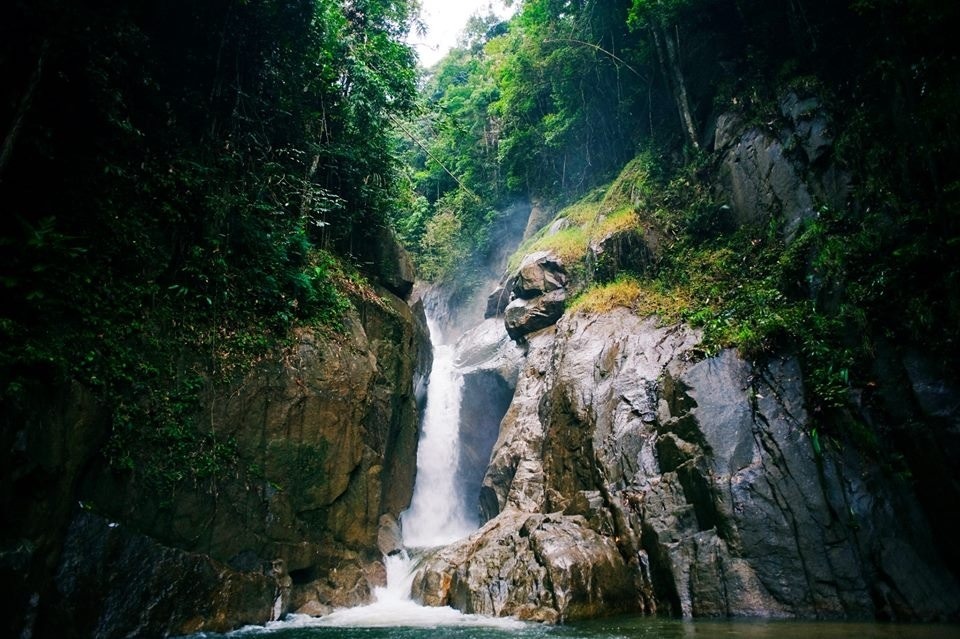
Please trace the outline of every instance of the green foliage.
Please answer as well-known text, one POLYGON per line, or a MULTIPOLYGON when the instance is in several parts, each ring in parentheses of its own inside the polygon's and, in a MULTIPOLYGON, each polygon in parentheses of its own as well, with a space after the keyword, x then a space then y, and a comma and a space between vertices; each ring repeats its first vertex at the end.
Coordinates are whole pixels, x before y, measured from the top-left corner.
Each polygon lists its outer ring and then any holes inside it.
POLYGON ((0 245, 6 257, 0 279, 0 394, 13 405, 26 387, 73 379, 94 390, 113 418, 113 435, 104 453, 117 472, 131 473, 166 491, 228 471, 236 461, 233 443, 221 439, 197 413, 201 400, 217 386, 230 383, 287 340, 293 324, 313 324, 331 334, 339 329, 352 296, 369 294, 354 263, 367 264, 367 229, 382 224, 409 195, 396 179, 398 164, 389 134, 393 121, 411 110, 416 93, 414 57, 403 41, 415 3, 406 0, 215 2, 128 3, 99 6, 56 1, 16 4, 1 10, 0 67, 12 80, 10 98, 0 103, 0 121, 9 122, 22 105, 28 115, 0 172, 0 196, 6 214, 0 222, 0 245), (29 69, 42 67, 42 79, 30 94, 29 69))
POLYGON ((421 276, 429 280, 440 279, 454 271, 464 258, 464 254, 460 237, 462 226, 461 219, 451 211, 444 211, 434 216, 426 225, 426 229, 420 244, 420 265, 421 276))

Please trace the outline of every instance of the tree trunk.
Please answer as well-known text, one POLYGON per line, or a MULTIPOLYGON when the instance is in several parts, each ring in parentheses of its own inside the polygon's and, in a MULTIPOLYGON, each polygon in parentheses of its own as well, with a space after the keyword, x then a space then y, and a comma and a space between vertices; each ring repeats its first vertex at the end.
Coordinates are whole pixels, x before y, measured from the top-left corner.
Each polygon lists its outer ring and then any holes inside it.
POLYGON ((11 158, 15 144, 19 135, 40 81, 45 57, 48 49, 48 42, 44 41, 41 47, 33 73, 32 73, 25 91, 21 98, 11 126, 4 139, 0 156, 0 176, 1 178, 11 158))
POLYGON ((699 150, 700 148, 683 75, 676 44, 667 31, 659 25, 651 25, 651 31, 658 56, 661 64, 668 79, 677 106, 682 128, 689 142, 694 149, 699 150))

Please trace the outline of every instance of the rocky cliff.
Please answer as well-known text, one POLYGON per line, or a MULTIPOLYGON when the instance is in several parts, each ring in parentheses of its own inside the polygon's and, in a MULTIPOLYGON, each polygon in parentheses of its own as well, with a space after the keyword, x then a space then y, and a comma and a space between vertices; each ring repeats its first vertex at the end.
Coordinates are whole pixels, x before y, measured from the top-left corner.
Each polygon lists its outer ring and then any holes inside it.
MULTIPOLYGON (((263 623, 295 610, 319 614, 333 607, 367 603, 373 587, 385 583, 377 534, 395 527, 397 516, 409 504, 414 480, 420 399, 432 358, 421 304, 411 305, 384 288, 375 296, 348 313, 342 335, 323 334, 306 327, 296 330, 292 346, 261 362, 238 384, 210 392, 202 412, 209 429, 235 445, 235 463, 230 471, 166 494, 154 490, 142 476, 114 472, 101 463, 96 449, 106 434, 104 417, 82 388, 75 388, 36 419, 44 428, 25 422, 16 458, 14 487, 30 482, 49 486, 42 501, 5 496, 22 514, 14 540, 2 558, 13 636, 56 637, 160 636, 201 631, 225 631, 248 623, 263 623)), ((392 289, 405 294, 413 285, 399 268, 392 289)))
POLYGON ((909 484, 887 477, 851 448, 827 447, 811 434, 812 422, 803 405, 803 379, 794 359, 773 359, 763 366, 750 365, 731 350, 707 359, 697 353, 698 333, 682 326, 663 326, 621 308, 608 314, 564 316, 556 325, 529 335, 513 400, 505 416, 483 484, 481 504, 490 521, 472 537, 429 556, 413 587, 417 598, 430 605, 450 605, 469 612, 553 621, 631 610, 688 616, 845 617, 932 619, 960 615, 960 588, 937 554, 928 525, 909 484))
MULTIPOLYGON (((568 264, 544 249, 525 256, 489 296, 486 322, 460 340, 472 370, 502 380, 515 390, 499 428, 478 498, 484 525, 474 536, 428 555, 413 584, 415 598, 429 605, 451 605, 463 611, 552 622, 629 611, 696 617, 873 618, 907 620, 960 618, 960 593, 953 547, 945 533, 953 519, 933 495, 942 487, 942 504, 953 504, 956 483, 947 460, 955 457, 960 392, 925 358, 892 350, 877 354, 877 383, 888 399, 880 412, 853 392, 845 418, 894 434, 916 475, 891 470, 851 437, 821 437, 825 416, 810 412, 800 362, 787 351, 747 359, 730 348, 707 358, 699 330, 620 307, 608 312, 572 312, 566 305, 589 281, 608 282, 624 271, 639 277, 651 272, 672 240, 653 216, 636 227, 591 238, 579 263, 568 264), (922 443, 914 441, 899 424, 924 423, 922 443), (504 357, 506 335, 522 347, 522 357, 504 357)), ((850 180, 833 159, 831 121, 818 99, 789 92, 780 102, 780 129, 750 125, 734 112, 719 117, 712 154, 717 168, 714 196, 724 204, 718 215, 737 228, 772 227, 785 246, 791 245, 819 207, 840 208, 850 196, 850 180)), ((548 237, 572 224, 562 213, 544 235, 548 237)), ((820 294, 818 279, 811 275, 811 296, 820 294)))

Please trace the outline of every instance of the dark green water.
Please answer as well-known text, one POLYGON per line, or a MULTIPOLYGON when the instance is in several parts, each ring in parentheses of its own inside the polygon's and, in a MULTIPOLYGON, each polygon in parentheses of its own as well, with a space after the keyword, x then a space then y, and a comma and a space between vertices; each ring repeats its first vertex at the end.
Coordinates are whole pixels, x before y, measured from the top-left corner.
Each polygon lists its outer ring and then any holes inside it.
MULTIPOLYGON (((341 627, 298 627, 294 624, 277 624, 269 628, 248 628, 226 636, 239 638, 268 637, 275 639, 540 639, 821 639, 960 639, 960 625, 944 625, 771 621, 701 621, 691 622, 630 617, 616 618, 558 626, 545 626, 537 624, 514 624, 507 627, 473 626, 353 628, 341 627)), ((208 634, 195 636, 211 638, 225 636, 208 634)))

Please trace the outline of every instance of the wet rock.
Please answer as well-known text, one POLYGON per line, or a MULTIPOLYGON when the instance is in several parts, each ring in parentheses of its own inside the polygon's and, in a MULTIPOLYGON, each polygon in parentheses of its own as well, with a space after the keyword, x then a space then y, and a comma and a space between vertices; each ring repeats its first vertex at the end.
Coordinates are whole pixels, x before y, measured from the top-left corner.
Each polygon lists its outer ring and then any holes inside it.
POLYGON ((550 292, 563 288, 567 282, 567 277, 561 261, 553 253, 546 251, 540 251, 526 256, 519 266, 513 291, 518 298, 529 300, 550 292))
POLYGON ((312 599, 295 610, 295 614, 312 616, 313 617, 319 617, 326 616, 335 610, 332 607, 325 605, 313 600, 312 599))
POLYGON ((339 607, 368 603, 373 588, 385 582, 378 541, 392 547, 398 543, 381 535, 381 514, 395 519, 408 504, 412 493, 419 426, 415 381, 424 377, 431 358, 421 312, 381 288, 381 302, 345 317, 345 334, 332 337, 301 327, 289 349, 261 362, 239 385, 212 391, 201 423, 209 423, 220 441, 236 442, 235 466, 197 486, 180 486, 174 498, 160 494, 137 475, 125 476, 93 465, 85 478, 83 504, 118 523, 117 531, 136 530, 138 535, 111 533, 95 565, 84 563, 82 544, 54 565, 62 585, 59 598, 40 597, 37 619, 52 613, 88 624, 108 623, 115 631, 101 636, 162 636, 178 623, 177 633, 203 629, 227 630, 244 623, 261 623, 308 604, 339 607), (180 612, 186 601, 195 610, 186 622, 180 612), (89 619, 86 612, 110 615, 108 622, 89 619), (135 571, 124 562, 128 554, 142 564, 135 571), (93 578, 97 589, 69 585, 93 578), (279 565, 266 588, 262 580, 279 565), (187 575, 183 581, 171 573, 175 568, 187 575), (131 605, 115 603, 129 594, 131 605))
POLYGON ((551 326, 563 315, 566 303, 566 292, 562 289, 557 289, 533 299, 516 299, 508 305, 505 311, 505 324, 508 335, 515 341, 529 334, 551 326))
POLYGON ((634 608, 636 596, 630 574, 614 543, 590 529, 581 516, 533 515, 509 510, 465 541, 447 547, 427 559, 413 584, 414 597, 429 605, 450 605, 466 612, 497 616, 513 615, 524 619, 552 622, 585 618, 634 608))
POLYGON ((516 283, 516 277, 509 277, 491 293, 487 299, 487 305, 484 314, 484 319, 503 315, 507 306, 514 298, 512 291, 516 283))
POLYGON ((235 571, 207 556, 162 546, 152 539, 92 513, 80 512, 73 521, 67 534, 54 587, 42 602, 42 614, 38 616, 35 636, 63 636, 68 628, 70 636, 96 636, 100 637, 181 635, 199 632, 222 632, 246 624, 260 623, 271 618, 271 607, 280 587, 269 566, 253 572, 235 571))
POLYGON ((729 197, 735 222, 740 225, 756 225, 772 217, 783 220, 785 236, 792 238, 803 222, 814 217, 814 204, 810 191, 799 170, 787 156, 783 144, 777 139, 758 129, 752 129, 745 132, 728 152, 721 167, 721 180, 724 195, 729 197))
POLYGON ((818 98, 790 92, 781 99, 781 112, 784 117, 784 128, 776 134, 754 127, 743 130, 740 116, 735 113, 724 114, 718 117, 715 148, 724 152, 718 195, 728 200, 735 222, 740 225, 755 225, 772 218, 781 221, 785 238, 790 242, 805 222, 813 218, 818 207, 824 205, 834 208, 843 208, 850 193, 851 178, 830 158, 834 142, 831 119, 818 98))
POLYGON ((462 337, 457 343, 455 363, 463 376, 463 382, 459 415, 460 450, 458 455, 457 480, 461 495, 465 495, 467 512, 478 512, 481 486, 494 444, 498 438, 501 421, 511 401, 518 377, 522 353, 507 334, 503 322, 497 319, 487 319, 462 337))
POLYGON ((545 430, 539 416, 540 398, 543 392, 554 336, 550 330, 529 336, 527 357, 523 360, 512 401, 502 420, 499 433, 483 481, 480 494, 481 521, 488 521, 510 506, 524 512, 539 512, 545 501, 541 451, 545 430))
POLYGON ((515 387, 523 354, 510 338, 505 329, 503 321, 495 318, 488 318, 463 335, 456 345, 455 365, 465 374, 481 371, 488 371, 499 377, 511 389, 515 387))
MULTIPOLYGON (((428 557, 417 583, 419 596, 428 603, 499 615, 510 614, 545 619, 598 614, 627 609, 689 617, 736 616, 824 618, 875 617, 902 619, 946 619, 960 615, 960 587, 938 554, 929 525, 910 487, 893 481, 851 449, 840 451, 812 444, 800 368, 793 358, 773 359, 758 368, 729 351, 703 360, 697 353, 698 333, 682 326, 664 327, 620 309, 604 315, 563 317, 552 329, 530 334, 512 402, 505 415, 484 481, 481 502, 488 521, 478 534, 428 557), (568 593, 585 593, 583 584, 601 574, 620 592, 568 597, 568 593)), ((949 396, 915 365, 914 381, 929 411, 951 415, 949 396)))
POLYGON ((380 517, 380 524, 377 541, 379 549, 382 555, 386 556, 395 554, 401 551, 403 547, 402 531, 396 517, 390 514, 385 514, 380 517))

